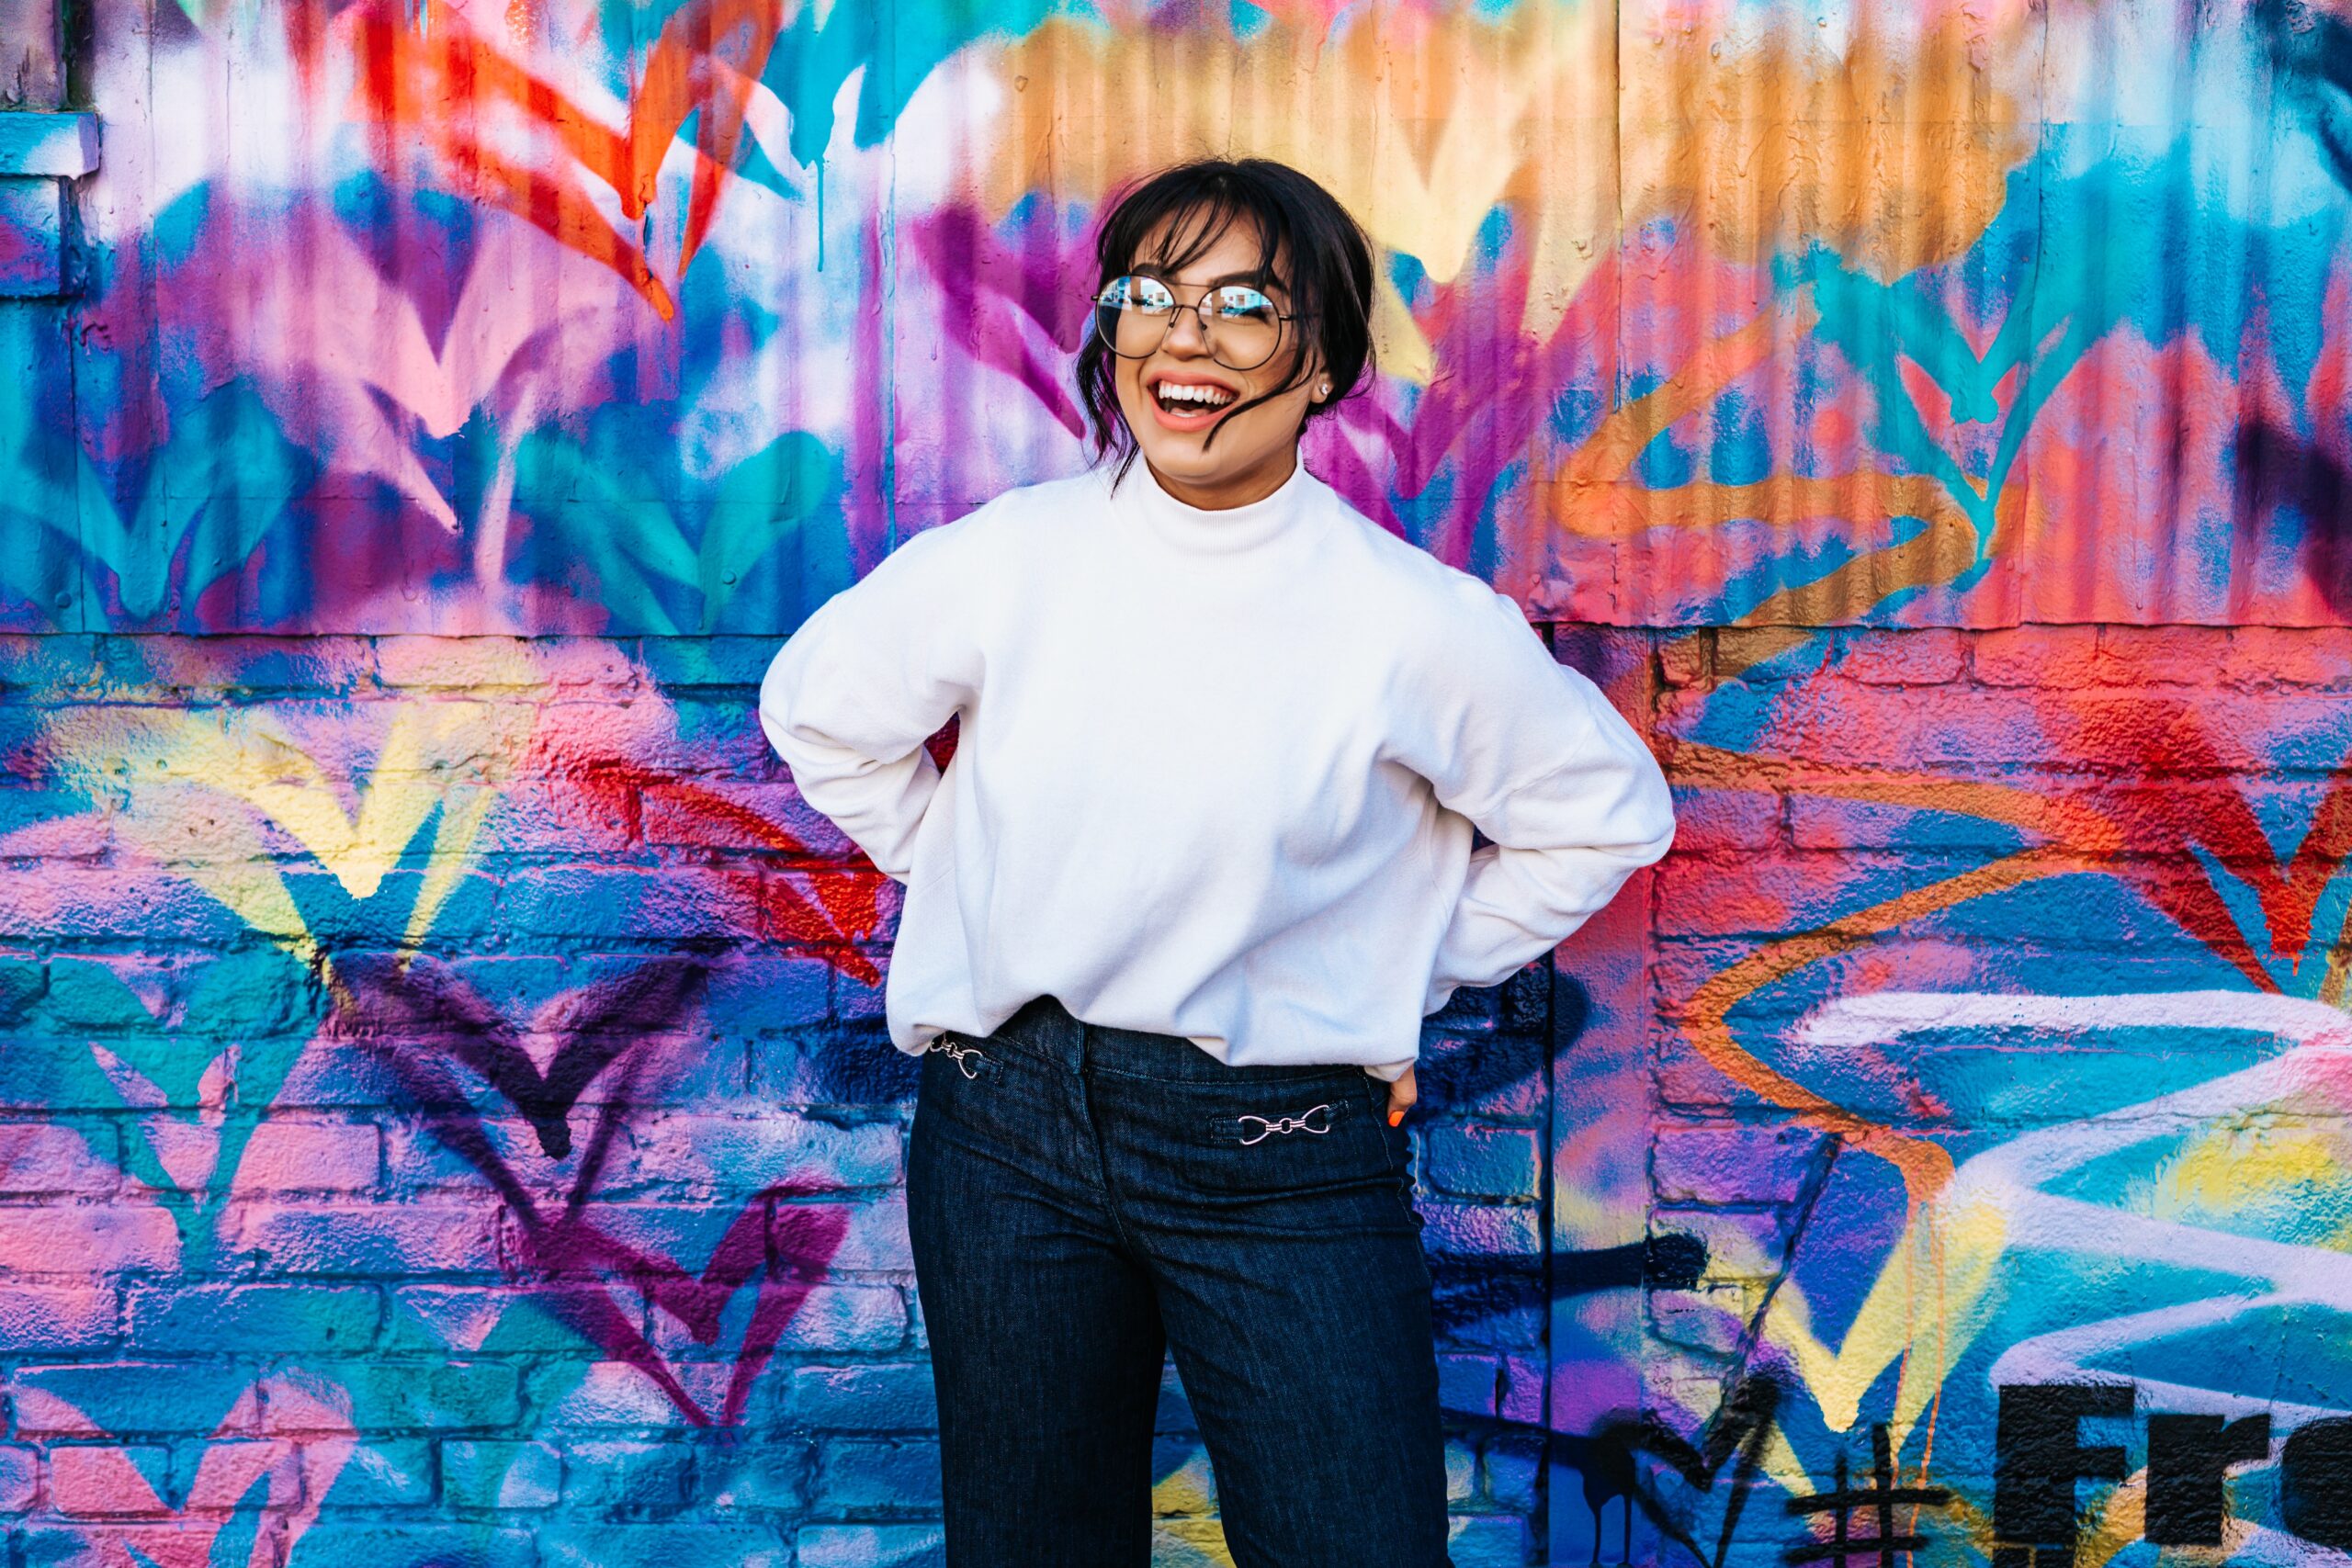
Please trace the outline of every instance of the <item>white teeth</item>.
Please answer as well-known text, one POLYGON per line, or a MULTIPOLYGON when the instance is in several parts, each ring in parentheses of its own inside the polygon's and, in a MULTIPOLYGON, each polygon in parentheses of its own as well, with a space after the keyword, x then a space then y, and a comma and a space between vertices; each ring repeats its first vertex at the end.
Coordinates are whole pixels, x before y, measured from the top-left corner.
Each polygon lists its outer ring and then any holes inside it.
POLYGON ((1203 385, 1183 384, 1163 381, 1155 389, 1162 403, 1182 402, 1193 402, 1214 407, 1231 402, 1233 395, 1225 389, 1203 385))

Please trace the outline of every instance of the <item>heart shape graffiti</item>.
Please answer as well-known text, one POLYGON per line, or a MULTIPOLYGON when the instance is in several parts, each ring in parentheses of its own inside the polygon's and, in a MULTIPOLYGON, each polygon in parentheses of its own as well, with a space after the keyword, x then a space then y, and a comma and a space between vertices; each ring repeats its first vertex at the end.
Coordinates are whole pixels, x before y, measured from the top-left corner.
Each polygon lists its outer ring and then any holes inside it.
POLYGON ((122 1517, 83 1527, 84 1540, 103 1568, 269 1568, 287 1561, 358 1446, 343 1392, 298 1377, 278 1374, 248 1386, 217 1427, 177 1506, 167 1503, 125 1447, 77 1405, 47 1389, 21 1389, 15 1393, 18 1429, 41 1438, 52 1479, 53 1500, 70 1512, 119 1514, 122 1517), (272 1431, 302 1433, 299 1438, 255 1439, 266 1409, 272 1431), (242 1543, 231 1533, 232 1525, 252 1530, 242 1543))
POLYGON ((349 957, 333 966, 337 1008, 329 1036, 371 1051, 385 1062, 433 1138, 470 1165, 508 1203, 518 1231, 513 1278, 544 1309, 613 1359, 644 1373, 692 1424, 726 1427, 741 1423, 752 1385, 839 1246, 849 1221, 842 1208, 793 1202, 821 1189, 815 1181, 788 1179, 762 1187, 729 1221, 699 1272, 599 1224, 588 1210, 652 1062, 646 1047, 659 1036, 673 1035, 702 997, 709 971, 699 959, 661 959, 558 999, 538 1014, 542 1032, 558 1037, 543 1068, 530 1057, 518 1031, 453 973, 430 962, 349 957), (756 1279, 756 1296, 725 1389, 713 1411, 693 1393, 623 1300, 631 1295, 674 1321, 697 1346, 717 1344, 728 1305, 756 1279), (522 1111, 548 1159, 577 1161, 560 1201, 548 1202, 496 1142, 462 1074, 469 1074, 522 1111), (592 1130, 575 1150, 569 1120, 587 1089, 603 1081, 592 1130))

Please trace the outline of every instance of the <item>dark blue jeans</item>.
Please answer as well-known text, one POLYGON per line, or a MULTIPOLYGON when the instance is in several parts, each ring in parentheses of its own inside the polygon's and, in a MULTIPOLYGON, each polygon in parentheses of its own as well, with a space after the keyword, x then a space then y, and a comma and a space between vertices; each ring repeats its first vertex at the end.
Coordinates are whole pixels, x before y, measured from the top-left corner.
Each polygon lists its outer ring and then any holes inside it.
POLYGON ((1151 1438, 1164 1350, 1172 1352, 1213 1465, 1227 1541, 1239 1568, 1443 1568, 1448 1525, 1429 1279, 1410 1197, 1407 1136, 1385 1124, 1385 1085, 1351 1066, 1228 1068, 1182 1038, 1087 1026, 1043 997, 988 1037, 943 1036, 924 1060, 908 1172, 910 1230, 938 1394, 949 1568, 1145 1568, 1151 1557, 1151 1438))

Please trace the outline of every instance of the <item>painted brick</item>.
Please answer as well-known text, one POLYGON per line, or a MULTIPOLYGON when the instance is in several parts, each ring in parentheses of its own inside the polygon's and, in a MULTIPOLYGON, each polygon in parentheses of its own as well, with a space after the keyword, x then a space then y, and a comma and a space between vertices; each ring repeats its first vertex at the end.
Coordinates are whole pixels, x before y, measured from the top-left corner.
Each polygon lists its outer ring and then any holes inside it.
POLYGON ((238 1166, 236 1181, 240 1190, 258 1193, 364 1192, 375 1188, 381 1172, 380 1135, 373 1124, 331 1122, 295 1121, 273 1117, 256 1126, 238 1166))
POLYGON ((140 1269, 166 1269, 177 1265, 179 1251, 178 1234, 169 1214, 158 1206, 118 1201, 107 1204, 44 1202, 36 1207, 0 1204, 0 1271, 21 1273, 52 1272, 62 1259, 72 1258, 75 1271, 100 1274, 140 1269))
POLYGON ((487 1207, 288 1204, 257 1202, 232 1206, 222 1227, 224 1245, 251 1270, 311 1276, 368 1276, 488 1272, 498 1268, 494 1234, 496 1211, 487 1207))
POLYGON ((1736 677, 1750 682, 1787 679, 1819 667, 1821 649, 1813 632, 1804 628, 1770 626, 1718 628, 1714 631, 1714 666, 1719 678, 1736 677))
POLYGON ((554 1507, 561 1497, 563 1464, 560 1454, 552 1447, 537 1442, 450 1439, 439 1444, 443 1498, 453 1508, 492 1510, 534 1510, 554 1507))
POLYGON ((732 1443, 703 1452, 696 1468, 699 1489, 713 1509, 721 1512, 797 1514, 808 1506, 807 1479, 814 1463, 810 1444, 763 1441, 751 1443, 732 1443))
POLYGON ((941 1505, 940 1453, 936 1443, 919 1441, 835 1441, 825 1442, 819 1450, 813 1503, 820 1511, 830 1514, 937 1513, 941 1505))
POLYGON ((1659 1198, 1669 1202, 1733 1203, 1771 1203, 1793 1201, 1818 1158, 1820 1135, 1796 1127, 1726 1126, 1708 1127, 1659 1127, 1653 1138, 1653 1182, 1659 1198))
POLYGON ((2102 625, 2098 638, 2101 679, 2108 683, 2131 686, 2177 685, 2202 687, 2213 684, 2226 668, 2230 633, 2223 628, 2179 626, 2138 626, 2102 625))
POLYGON ((183 1512, 197 1516, 231 1514, 258 1495, 291 1502, 301 1495, 302 1451, 295 1443, 285 1441, 191 1441, 174 1444, 171 1455, 171 1483, 167 1495, 182 1499, 183 1512))
POLYGON ((1546 1365, 1540 1359, 1522 1355, 1507 1354, 1501 1358, 1501 1389, 1497 1403, 1497 1414, 1503 1419, 1530 1427, 1543 1427, 1546 1419, 1546 1385, 1548 1379, 1546 1365))
POLYGON ((1498 1382, 1498 1358, 1488 1355, 1440 1354, 1438 1363, 1441 1404, 1446 1409, 1482 1416, 1494 1415, 1498 1382))
POLYGON ((49 1496, 57 1512, 70 1517, 92 1518, 159 1517, 168 1512, 160 1496, 170 1464, 170 1450, 161 1448, 85 1443, 54 1445, 48 1450, 49 1496))
POLYGON ((1540 1193, 1543 1152, 1536 1134, 1532 1130, 1467 1125, 1440 1126, 1428 1129, 1424 1135, 1425 1172, 1435 1189, 1461 1196, 1533 1201, 1540 1193))
POLYGON ((119 1184, 119 1139, 113 1124, 90 1119, 60 1118, 51 1122, 0 1123, 0 1196, 28 1196, 98 1194, 111 1191, 119 1184))
POLYGON ((1195 1436, 1154 1436, 1150 1463, 1151 1473, 1159 1478, 1151 1493, 1151 1510, 1156 1520, 1213 1518, 1218 1511, 1215 1472, 1206 1449, 1195 1436))
POLYGON ((1872 684, 1895 685, 1935 684, 1960 679, 1965 664, 1965 634, 1947 627, 1905 631, 1847 631, 1838 634, 1834 668, 1845 679, 1872 684))
MULTIPOLYGON (((585 1364, 543 1361, 529 1370, 528 1387, 531 1407, 548 1426, 595 1428, 684 1428, 699 1424, 697 1417, 677 1403, 644 1370, 627 1362, 603 1361, 585 1364)), ((705 1413, 720 1407, 732 1371, 731 1364, 716 1362, 671 1366, 670 1371, 697 1410, 705 1413)))
POLYGON ((532 1534, 523 1530, 489 1529, 465 1524, 409 1525, 322 1519, 303 1534, 288 1561, 288 1568, 356 1568, 362 1564, 463 1563, 468 1568, 537 1568, 532 1534))
POLYGON ((740 689, 729 694, 748 702, 756 699, 756 689, 783 641, 776 637, 721 636, 705 637, 647 637, 639 643, 640 662, 649 678, 665 691, 708 686, 740 689))
POLYGON ((370 1347, 380 1329, 383 1313, 380 1292, 372 1287, 210 1285, 203 1286, 136 1286, 126 1298, 130 1337, 144 1350, 165 1353, 230 1352, 265 1348, 271 1354, 346 1353, 370 1347))
POLYGON ((1988 686, 2075 688, 2094 684, 2098 671, 2098 628, 2086 626, 2031 626, 1979 632, 1970 638, 1970 672, 1974 680, 1988 686))
POLYGON ((820 1285, 811 1289, 785 1333, 782 1347, 787 1350, 881 1353, 899 1348, 907 1338, 908 1317, 903 1296, 889 1287, 820 1285))
POLYGON ((1424 1199, 1416 1205, 1426 1223, 1423 1237, 1425 1247, 1436 1253, 1477 1256, 1533 1257, 1540 1254, 1542 1243, 1540 1216, 1532 1206, 1449 1202, 1424 1199))
POLYGON ((685 1447, 662 1443, 616 1440, 573 1442, 565 1449, 565 1501, 597 1507, 651 1512, 677 1509, 686 1502, 692 1486, 693 1452, 685 1447))
POLYGON ((1887 854, 1839 851, 1815 853, 1781 852, 1726 857, 1669 856, 1654 871, 1657 932, 1662 936, 1772 936, 1821 924, 1860 905, 1888 900, 1978 868, 1985 857, 1978 853, 1942 854, 1931 852, 1887 854))
POLYGON ((710 1115, 665 1114, 632 1125, 631 1152, 616 1162, 612 1180, 619 1186, 664 1184, 701 1190, 756 1190, 787 1182, 799 1187, 880 1187, 896 1180, 899 1168, 899 1137, 896 1121, 873 1121, 840 1125, 772 1110, 758 1114, 710 1115))
POLYGON ((456 638, 438 637, 394 635, 372 639, 377 683, 385 688, 439 689, 482 694, 530 693, 546 682, 538 662, 531 657, 532 644, 525 639, 481 636, 456 638))
POLYGON ((435 1467, 433 1445, 420 1437, 364 1443, 356 1448, 335 1479, 324 1502, 335 1510, 425 1509, 435 1504, 435 1467))
POLYGON ((742 897, 721 880, 686 867, 656 879, 621 867, 571 866, 509 872, 500 887, 498 919, 512 940, 625 938, 640 941, 733 940, 743 935, 742 897))
POLYGON ((798 1532, 796 1543, 797 1568, 938 1568, 945 1562, 944 1535, 938 1527, 917 1525, 826 1525, 805 1528, 798 1532))
POLYGON ((785 1537, 772 1527, 745 1523, 711 1524, 616 1525, 568 1519, 543 1531, 538 1538, 541 1568, 791 1568, 794 1560, 785 1537))
MULTIPOLYGON (((61 1526, 44 1521, 13 1533, 26 1568, 118 1568, 125 1560, 137 1564, 141 1559, 126 1555, 135 1551, 151 1562, 168 1563, 187 1551, 188 1535, 178 1524, 151 1524, 109 1520, 98 1525, 83 1524, 61 1526)), ((303 1557, 296 1560, 304 1568, 319 1568, 330 1559, 303 1557)))
MULTIPOLYGON (((523 1418, 521 1371, 514 1365, 492 1360, 401 1359, 379 1359, 366 1361, 312 1361, 303 1369, 345 1390, 350 1397, 355 1426, 368 1433, 443 1433, 510 1428, 523 1418)), ((273 1405, 264 1415, 264 1425, 276 1431, 295 1419, 273 1405)))
POLYGON ((1784 809, 1782 797, 1765 790, 1691 787, 1678 784, 1675 792, 1674 852, 1686 854, 1773 848, 1781 840, 1784 809))
POLYGON ((642 836, 647 844, 666 847, 751 852, 835 863, 854 859, 858 852, 851 840, 831 820, 808 806, 790 782, 695 781, 649 786, 641 795, 642 836))
POLYGON ((1961 810, 1936 811, 1800 793, 1788 797, 1790 840, 1797 849, 1842 852, 1915 848, 1940 852, 1981 852, 1989 855, 2011 852, 2030 840, 2025 829, 1961 810))
POLYGON ((924 1363, 887 1363, 857 1366, 794 1368, 786 1384, 785 1414, 794 1426, 823 1431, 888 1432, 927 1431, 936 1425, 936 1410, 930 1370, 924 1363))
POLYGON ((31 1511, 39 1501, 40 1458, 39 1450, 31 1447, 11 1444, 0 1446, 0 1513, 21 1514, 31 1511))
POLYGON ((2221 677, 2234 687, 2312 686, 2343 689, 2352 686, 2352 656, 2347 656, 2343 630, 2329 628, 2242 626, 2230 628, 2221 658, 2221 677))
MULTIPOLYGON (((887 1010, 886 985, 880 983, 867 984, 844 972, 837 972, 834 978, 833 1009, 835 1017, 845 1022, 884 1020, 887 1010)), ((876 970, 887 973, 887 953, 877 949, 862 949, 863 953, 876 970)))
POLYGON ((1455 1519, 1451 1526, 1447 1550, 1454 1568, 1521 1568, 1532 1560, 1530 1535, 1524 1519, 1497 1516, 1479 1516, 1455 1519))
MULTIPOLYGON (((849 1206, 847 1224, 831 1258, 830 1270, 836 1275, 864 1271, 908 1274, 913 1268, 904 1198, 895 1196, 849 1206)), ((803 1205, 780 1205, 775 1213, 776 1235, 780 1256, 796 1256, 792 1244, 798 1234, 792 1211, 803 1205)))
POLYGON ((1703 1249, 1705 1259, 1702 1280, 1708 1282, 1761 1282, 1772 1279, 1785 1263, 1784 1252, 1789 1222, 1786 1210, 1719 1210, 1701 1208, 1656 1209, 1652 1213, 1653 1237, 1671 1234, 1689 1237, 1703 1249))
POLYGON ((1156 1520, 1151 1537, 1154 1562, 1230 1562, 1230 1551, 1220 1524, 1216 1519, 1166 1518, 1156 1520))
POLYGON ((1661 638, 1657 648, 1660 679, 1668 686, 1685 687, 1706 684, 1713 680, 1714 633, 1711 630, 1699 630, 1661 638))
POLYGON ((1706 1286, 1688 1291, 1652 1290, 1646 1294, 1645 1308, 1651 1334, 1662 1343, 1720 1355, 1729 1355, 1740 1344, 1745 1327, 1761 1295, 1757 1288, 1745 1282, 1706 1286))
POLYGON ((113 1287, 98 1284, 24 1285, 0 1285, 0 1340, 13 1354, 46 1354, 62 1351, 101 1349, 116 1343, 120 1337, 119 1299, 113 1287))
POLYGON ((229 1422, 256 1376, 255 1370, 216 1360, 187 1362, 123 1361, 23 1366, 7 1374, 17 1434, 21 1437, 85 1436, 90 1422, 117 1436, 216 1430, 229 1422))

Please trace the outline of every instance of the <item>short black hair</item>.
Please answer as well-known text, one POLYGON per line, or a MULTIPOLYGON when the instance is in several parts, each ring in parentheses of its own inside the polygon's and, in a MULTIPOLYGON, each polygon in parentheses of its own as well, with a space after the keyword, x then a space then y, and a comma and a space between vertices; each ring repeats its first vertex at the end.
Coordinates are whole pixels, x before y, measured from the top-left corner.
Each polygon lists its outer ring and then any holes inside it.
MULTIPOLYGON (((1308 420, 1333 411, 1374 365, 1369 321, 1374 279, 1372 249, 1363 227, 1326 188, 1293 167, 1266 158, 1204 158, 1159 170, 1117 196, 1098 231, 1096 296, 1114 279, 1133 271, 1144 239, 1163 220, 1174 220, 1169 238, 1174 251, 1150 259, 1173 271, 1192 262, 1238 221, 1255 232, 1262 269, 1282 280, 1294 313, 1291 371, 1282 385, 1236 406, 1235 412, 1287 393, 1305 382, 1309 355, 1302 351, 1311 336, 1334 391, 1327 400, 1309 406, 1308 420)), ((1114 382, 1115 358, 1094 328, 1091 320, 1075 367, 1097 460, 1117 454, 1116 478, 1123 478, 1136 454, 1136 442, 1120 410, 1114 382)), ((1226 423, 1222 420, 1209 433, 1210 443, 1226 423)))

